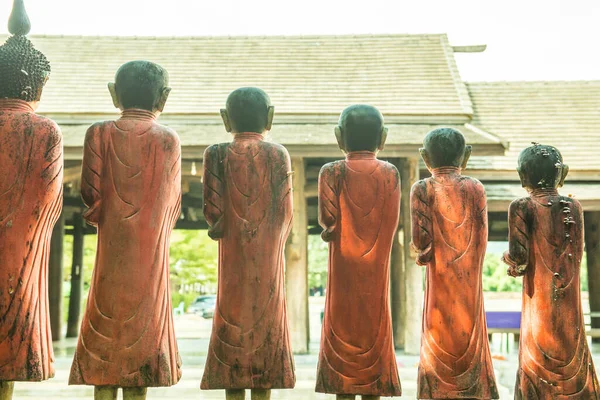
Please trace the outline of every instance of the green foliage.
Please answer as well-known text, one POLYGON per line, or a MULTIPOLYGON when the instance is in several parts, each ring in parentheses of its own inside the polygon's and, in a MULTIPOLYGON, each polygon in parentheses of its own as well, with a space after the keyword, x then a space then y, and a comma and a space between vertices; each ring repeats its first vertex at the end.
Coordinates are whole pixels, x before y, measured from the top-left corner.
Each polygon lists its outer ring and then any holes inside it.
POLYGON ((196 293, 180 293, 177 291, 173 291, 171 295, 172 301, 172 307, 174 308, 178 307, 181 302, 184 302, 184 311, 185 309, 186 311, 189 306, 195 299, 199 295, 196 293))
POLYGON ((214 241, 209 238, 204 230, 175 230, 172 235, 170 249, 170 258, 171 280, 172 284, 176 286, 199 284, 206 287, 213 287, 217 284, 218 270, 218 242, 214 241))
POLYGON ((485 257, 483 267, 483 290, 489 292, 518 292, 522 291, 522 278, 514 278, 507 275, 507 267, 501 260, 501 254, 489 253, 485 257))

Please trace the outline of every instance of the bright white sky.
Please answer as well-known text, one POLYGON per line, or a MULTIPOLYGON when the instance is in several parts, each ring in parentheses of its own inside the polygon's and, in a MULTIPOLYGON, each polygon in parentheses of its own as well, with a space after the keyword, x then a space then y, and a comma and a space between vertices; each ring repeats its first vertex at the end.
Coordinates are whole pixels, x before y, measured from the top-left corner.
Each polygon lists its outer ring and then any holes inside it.
MULTIPOLYGON (((487 50, 483 53, 457 55, 461 76, 468 81, 491 80, 559 80, 600 79, 600 0, 362 0, 215 0, 25 0, 33 27, 31 34, 172 36, 215 35, 274 35, 329 34, 420 33, 448 33, 452 45, 488 44, 487 50)), ((13 0, 1 0, 0 5, 0 21, 5 26, 13 0)))

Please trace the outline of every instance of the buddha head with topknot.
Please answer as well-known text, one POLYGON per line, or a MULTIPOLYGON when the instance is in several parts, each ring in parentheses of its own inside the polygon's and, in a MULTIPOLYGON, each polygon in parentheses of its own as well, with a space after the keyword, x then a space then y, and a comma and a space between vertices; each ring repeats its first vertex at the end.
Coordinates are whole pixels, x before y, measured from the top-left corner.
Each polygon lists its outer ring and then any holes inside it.
POLYGON ((562 156, 559 150, 552 146, 533 143, 533 145, 524 149, 519 156, 517 169, 523 187, 530 191, 538 189, 553 189, 562 187, 569 170, 568 165, 564 164, 562 156))
POLYGON ((12 12, 10 16, 8 25, 9 31, 12 35, 0 48, 0 99, 16 99, 26 101, 35 107, 40 99, 43 88, 50 74, 50 65, 44 54, 34 48, 33 44, 24 36, 30 31, 31 25, 24 6, 24 0, 14 0, 12 12))

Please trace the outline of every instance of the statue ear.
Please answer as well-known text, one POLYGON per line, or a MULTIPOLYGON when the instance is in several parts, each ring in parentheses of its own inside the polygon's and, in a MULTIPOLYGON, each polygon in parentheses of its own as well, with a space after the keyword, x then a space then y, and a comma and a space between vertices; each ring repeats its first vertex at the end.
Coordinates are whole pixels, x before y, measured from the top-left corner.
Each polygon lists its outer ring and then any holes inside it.
POLYGON ((230 133, 232 132, 232 128, 230 122, 227 110, 225 109, 220 109, 220 114, 227 132, 230 133))
POLYGON ((165 87, 162 91, 157 105, 156 108, 159 112, 163 111, 168 98, 171 91, 171 87, 165 87))
POLYGON ((335 136, 339 147, 342 151, 342 152, 346 153, 346 149, 344 144, 343 135, 341 128, 338 126, 336 126, 334 130, 335 136))
POLYGON ((425 148, 420 148, 419 151, 421 157, 426 165, 427 169, 431 171, 432 167, 431 166, 431 162, 429 154, 425 148))
POLYGON ((266 131, 270 131, 271 130, 274 116, 274 105, 273 107, 272 105, 268 107, 267 122, 267 124, 265 128, 266 131))
POLYGON ((108 89, 110 93, 115 108, 121 109, 122 108, 116 92, 116 88, 115 83, 111 83, 113 82, 109 83, 108 84, 108 89))
POLYGON ((472 147, 471 145, 467 145, 465 148, 465 150, 463 160, 461 165, 461 169, 466 169, 467 164, 472 152, 472 147))
POLYGON ((380 151, 384 150, 386 139, 387 141, 388 128, 384 126, 382 129, 380 141, 380 143, 378 147, 379 152, 380 151))
POLYGON ((569 166, 566 164, 562 164, 561 174, 557 187, 559 188, 563 186, 566 178, 568 174, 569 170, 569 166))

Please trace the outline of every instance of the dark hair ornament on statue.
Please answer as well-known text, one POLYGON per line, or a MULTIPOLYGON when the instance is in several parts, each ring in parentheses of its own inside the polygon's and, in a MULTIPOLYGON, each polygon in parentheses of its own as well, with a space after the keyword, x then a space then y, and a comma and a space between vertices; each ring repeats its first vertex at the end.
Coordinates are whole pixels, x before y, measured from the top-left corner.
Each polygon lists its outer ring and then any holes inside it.
POLYGON ((14 0, 12 12, 9 19, 8 26, 9 31, 12 35, 0 48, 0 98, 18 99, 30 102, 40 100, 43 87, 51 71, 50 65, 44 54, 34 48, 32 43, 24 36, 30 31, 31 25, 25 9, 24 0, 14 0))

